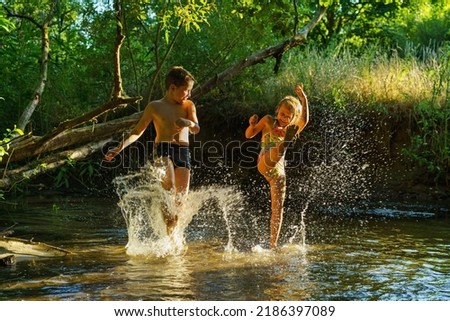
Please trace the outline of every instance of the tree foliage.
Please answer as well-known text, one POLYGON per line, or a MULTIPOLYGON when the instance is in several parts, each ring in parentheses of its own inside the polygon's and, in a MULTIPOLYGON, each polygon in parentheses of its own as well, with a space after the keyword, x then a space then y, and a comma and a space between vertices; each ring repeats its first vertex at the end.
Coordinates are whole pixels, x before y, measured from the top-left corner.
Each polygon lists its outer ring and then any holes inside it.
MULTIPOLYGON (((308 41, 324 48, 335 43, 360 49, 375 42, 389 47, 429 46, 431 41, 438 46, 449 39, 449 4, 443 0, 396 0, 358 1, 352 0, 304 1, 282 0, 268 1, 256 0, 212 1, 201 0, 169 1, 134 0, 123 2, 123 26, 126 38, 121 59, 125 91, 131 96, 158 97, 163 90, 161 76, 171 65, 178 64, 188 67, 199 81, 206 80, 211 75, 227 68, 233 63, 260 49, 277 43, 295 34, 298 28, 311 18, 319 4, 328 6, 326 15, 322 21, 310 34, 308 41)), ((115 24, 114 9, 110 1, 79 0, 59 0, 54 18, 49 27, 51 47, 47 88, 32 121, 35 132, 46 132, 63 120, 85 112, 104 102, 111 94, 113 66, 111 62, 114 43, 115 24)), ((3 78, 0 96, 6 100, 0 102, 0 129, 10 128, 15 124, 30 98, 39 75, 40 44, 39 33, 29 22, 15 18, 7 19, 4 8, 0 14, 2 45, 0 62, 3 78)), ((3 0, 3 6, 13 11, 36 19, 43 18, 51 1, 3 0)), ((274 66, 266 66, 259 74, 269 73, 274 66)), ((235 80, 238 85, 246 80, 241 78, 235 80)), ((134 110, 140 110, 142 106, 136 105, 134 110)))
POLYGON ((120 68, 124 97, 145 97, 128 104, 128 108, 93 117, 95 121, 102 122, 141 111, 148 100, 159 97, 164 92, 163 75, 172 65, 183 65, 196 76, 198 88, 213 84, 197 105, 213 105, 217 114, 226 113, 226 106, 233 105, 239 108, 247 104, 256 104, 266 82, 270 76, 288 68, 289 57, 282 49, 275 55, 269 51, 267 55, 261 54, 268 48, 276 48, 280 44, 289 44, 320 9, 326 7, 326 13, 314 29, 307 33, 307 43, 323 50, 333 50, 336 55, 349 48, 357 54, 374 45, 389 54, 393 48, 401 55, 420 52, 409 48, 428 50, 431 46, 437 51, 448 46, 450 39, 450 6, 446 0, 270 0, 235 0, 229 1, 207 0, 157 1, 151 0, 2 0, 0 15, 0 66, 2 74, 0 89, 0 133, 4 133, 15 125, 31 100, 41 76, 42 56, 42 35, 34 22, 44 22, 52 4, 57 4, 48 25, 50 49, 47 62, 48 74, 45 80, 45 89, 30 120, 33 135, 46 135, 68 119, 76 119, 82 115, 94 115, 101 106, 108 108, 108 103, 114 97, 115 79, 114 51, 117 28, 121 28, 125 37, 120 49, 120 68), (224 82, 214 82, 223 73, 237 67, 240 75, 234 74, 224 82), (239 67, 251 65, 245 60, 258 54, 257 66, 250 71, 239 67), (120 4, 120 14, 115 6, 120 4))

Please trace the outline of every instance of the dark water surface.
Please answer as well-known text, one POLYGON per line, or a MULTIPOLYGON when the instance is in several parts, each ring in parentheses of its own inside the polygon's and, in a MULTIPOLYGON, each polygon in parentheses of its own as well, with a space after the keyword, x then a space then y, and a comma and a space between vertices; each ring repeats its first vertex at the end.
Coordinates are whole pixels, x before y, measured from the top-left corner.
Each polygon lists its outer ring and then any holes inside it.
MULTIPOLYGON (((278 252, 265 250, 266 226, 256 227, 251 224, 230 228, 220 213, 211 218, 211 211, 221 211, 212 207, 200 211, 185 231, 186 245, 183 253, 164 257, 127 255, 126 247, 128 240, 127 228, 116 198, 104 199, 85 197, 53 197, 49 198, 41 197, 29 197, 9 203, 0 203, 0 231, 14 224, 14 237, 43 242, 70 250, 74 255, 55 258, 41 258, 28 255, 17 255, 17 265, 10 267, 0 267, 0 300, 391 300, 450 300, 450 221, 448 209, 425 205, 409 206, 394 204, 385 204, 363 209, 352 208, 336 210, 313 208, 307 210, 304 222, 306 227, 305 244, 296 237, 284 237, 278 252), (232 236, 234 248, 227 247, 232 236), (240 235, 244 229, 253 232, 240 235)), ((293 223, 287 220, 283 226, 283 235, 293 234, 293 223)), ((269 217, 267 213, 256 213, 259 225, 269 217)), ((287 216, 295 214, 296 210, 288 209, 287 216)), ((244 208, 243 213, 251 212, 253 208, 244 208)))

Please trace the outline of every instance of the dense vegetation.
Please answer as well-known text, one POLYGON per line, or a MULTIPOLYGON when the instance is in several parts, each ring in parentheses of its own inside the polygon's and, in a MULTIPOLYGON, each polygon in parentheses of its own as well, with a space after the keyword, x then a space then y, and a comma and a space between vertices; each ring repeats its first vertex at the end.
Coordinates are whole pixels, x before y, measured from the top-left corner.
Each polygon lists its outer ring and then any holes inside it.
MULTIPOLYGON (((345 118, 357 115, 370 117, 380 124, 390 123, 384 136, 391 136, 397 124, 408 122, 403 129, 408 131, 408 142, 399 152, 421 169, 424 181, 448 185, 450 162, 449 132, 450 110, 450 3, 445 0, 378 0, 366 1, 350 0, 306 1, 286 0, 243 0, 223 1, 192 0, 180 1, 120 0, 125 40, 121 49, 121 65, 124 91, 130 96, 144 96, 141 102, 102 117, 99 121, 133 113, 142 110, 148 100, 158 98, 163 92, 162 80, 166 70, 174 65, 182 65, 195 74, 198 85, 253 53, 290 37, 308 21, 320 5, 327 6, 326 15, 311 32, 305 45, 291 49, 279 57, 251 67, 196 101, 202 119, 203 135, 224 127, 221 139, 227 139, 230 131, 241 132, 250 114, 271 112, 280 98, 291 93, 294 83, 303 82, 309 97, 313 114, 320 115, 331 108, 345 118)), ((3 8, 0 12, 0 68, 2 75, 0 90, 0 133, 4 133, 0 147, 0 158, 8 152, 8 142, 23 111, 31 99, 40 76, 41 34, 35 23, 21 17, 32 17, 38 24, 47 16, 52 4, 56 5, 55 14, 48 27, 50 47, 48 74, 42 98, 26 130, 42 136, 63 121, 83 114, 110 100, 113 83, 113 53, 116 24, 112 0, 2 0, 3 8)), ((56 186, 68 186, 74 176, 87 187, 101 174, 97 155, 76 165, 69 161, 54 173, 52 179, 56 186)))

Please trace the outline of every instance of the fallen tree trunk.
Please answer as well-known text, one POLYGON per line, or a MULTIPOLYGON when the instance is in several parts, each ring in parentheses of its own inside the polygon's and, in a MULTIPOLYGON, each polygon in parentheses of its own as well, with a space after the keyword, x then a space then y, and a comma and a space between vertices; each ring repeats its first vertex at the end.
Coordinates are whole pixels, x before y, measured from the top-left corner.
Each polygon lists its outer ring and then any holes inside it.
POLYGON ((41 138, 33 147, 36 150, 34 154, 38 154, 50 148, 46 145, 52 144, 55 137, 56 137, 63 132, 69 129, 74 128, 86 122, 94 120, 99 116, 111 110, 121 107, 127 106, 128 104, 132 104, 142 100, 142 97, 132 97, 126 98, 118 97, 111 100, 95 110, 87 113, 81 116, 64 122, 60 124, 57 128, 47 135, 41 138))
POLYGON ((75 161, 84 159, 94 152, 99 150, 107 143, 111 141, 111 138, 100 141, 97 141, 71 150, 67 150, 56 154, 51 154, 41 159, 29 162, 25 165, 21 167, 8 171, 8 175, 4 176, 0 181, 0 189, 6 190, 19 182, 33 178, 46 172, 50 172, 65 164, 67 159, 75 161))
POLYGON ((35 242, 31 240, 27 240, 18 238, 6 237, 2 236, 4 237, 0 237, 0 247, 6 249, 6 250, 16 254, 23 254, 36 256, 43 257, 52 257, 65 256, 69 255, 73 253, 64 249, 43 243, 39 242, 35 242))
POLYGON ((38 176, 46 172, 50 172, 63 165, 68 158, 75 161, 84 159, 93 153, 98 151, 104 147, 109 142, 113 141, 115 135, 131 129, 136 123, 143 112, 140 112, 123 118, 99 124, 68 130, 55 137, 40 148, 34 148, 41 138, 31 137, 13 146, 8 158, 2 162, 3 167, 1 172, 3 173, 0 183, 0 190, 8 190, 15 184, 38 176), (34 157, 38 157, 36 159, 29 161, 24 165, 8 170, 8 166, 11 161, 17 162, 34 157), (71 147, 73 148, 55 153, 56 150, 71 147), (48 155, 41 156, 44 152, 48 155))
POLYGON ((41 144, 41 138, 34 136, 30 137, 27 139, 11 145, 9 156, 4 158, 4 159, 0 164, 5 165, 9 162, 18 162, 22 160, 58 150, 68 147, 106 139, 113 137, 115 133, 121 133, 134 126, 138 120, 142 112, 129 116, 103 123, 97 124, 93 123, 92 126, 88 126, 67 130, 62 134, 55 136, 44 145, 41 144))

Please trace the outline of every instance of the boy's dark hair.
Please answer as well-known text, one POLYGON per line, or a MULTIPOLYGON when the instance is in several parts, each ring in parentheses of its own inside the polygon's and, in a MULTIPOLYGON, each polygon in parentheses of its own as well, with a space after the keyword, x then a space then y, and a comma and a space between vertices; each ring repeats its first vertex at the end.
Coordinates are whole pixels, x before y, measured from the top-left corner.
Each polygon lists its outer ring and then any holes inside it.
POLYGON ((178 87, 180 86, 187 85, 189 81, 195 82, 195 80, 191 73, 184 69, 183 67, 179 66, 174 66, 168 73, 166 77, 165 82, 166 90, 169 89, 170 85, 173 84, 178 87))

